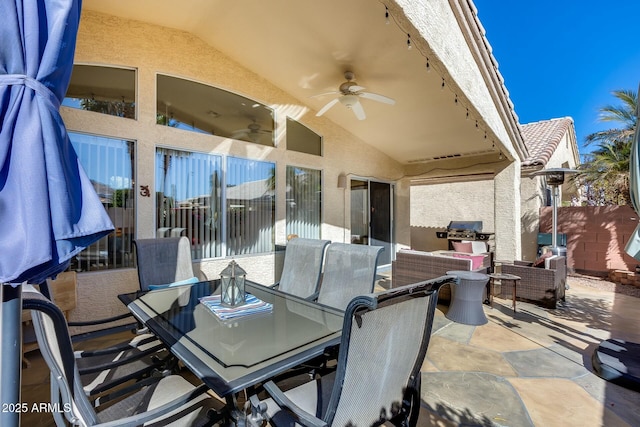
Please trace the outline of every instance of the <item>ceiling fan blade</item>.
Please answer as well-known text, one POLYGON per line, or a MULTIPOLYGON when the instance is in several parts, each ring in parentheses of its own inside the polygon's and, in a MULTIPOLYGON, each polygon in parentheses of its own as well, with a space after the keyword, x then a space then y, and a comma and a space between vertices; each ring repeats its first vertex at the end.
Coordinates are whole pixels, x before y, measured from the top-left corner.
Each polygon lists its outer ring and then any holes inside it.
POLYGON ((234 132, 231 136, 232 139, 241 139, 245 138, 249 135, 249 131, 247 128, 246 130, 242 130, 234 132))
POLYGON ((335 98, 326 104, 316 115, 317 117, 321 116, 334 105, 337 103, 339 98, 335 98))
POLYGON ((329 95, 336 94, 340 94, 340 92, 336 91, 330 91, 332 92, 327 92, 310 96, 310 98, 315 98, 324 96, 329 95))
POLYGON ((364 98, 387 104, 393 105, 395 104, 395 100, 391 98, 381 95, 373 93, 367 92, 360 92, 359 95, 360 96, 364 98))
POLYGON ((362 106, 360 102, 357 102, 351 106, 351 108, 356 116, 358 120, 363 120, 367 117, 362 106))

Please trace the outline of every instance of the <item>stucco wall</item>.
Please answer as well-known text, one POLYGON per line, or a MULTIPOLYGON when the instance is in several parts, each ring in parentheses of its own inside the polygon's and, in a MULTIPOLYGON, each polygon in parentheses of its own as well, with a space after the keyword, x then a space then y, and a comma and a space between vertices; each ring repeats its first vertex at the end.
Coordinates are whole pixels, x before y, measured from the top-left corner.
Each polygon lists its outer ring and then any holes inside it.
MULTIPOLYGON (((337 242, 349 241, 349 191, 338 187, 338 175, 344 174, 395 183, 403 174, 402 166, 323 117, 318 118, 297 100, 260 77, 259 72, 247 70, 191 34, 84 10, 81 19, 75 59, 75 63, 111 65, 137 69, 137 120, 125 119, 62 107, 62 115, 69 130, 134 140, 136 149, 136 185, 148 185, 154 195, 154 154, 157 145, 271 161, 276 163, 277 200, 284 201, 286 165, 321 169, 323 182, 323 214, 322 237, 337 242), (156 73, 161 73, 197 81, 235 92, 271 106, 276 112, 278 147, 269 147, 156 125, 156 73), (323 158, 285 150, 284 124, 288 115, 324 137, 323 158)), ((72 318, 86 318, 90 315, 122 311, 115 297, 117 293, 135 289, 137 285, 135 270, 80 273, 78 290, 81 303, 72 318)), ((265 283, 273 283, 276 272, 275 254, 266 254, 243 261, 242 257, 235 257, 248 272, 248 278, 265 283)), ((397 239, 405 241, 409 240, 409 208, 408 185, 399 182, 396 187, 395 213, 397 239)), ((154 220, 155 201, 153 197, 141 197, 137 191, 137 238, 153 237, 156 227, 154 220)), ((229 260, 205 260, 196 266, 207 278, 216 277, 229 260)), ((284 203, 277 203, 275 237, 278 244, 286 243, 284 203)))
POLYGON ((479 220, 483 222, 483 231, 490 232, 495 232, 494 209, 494 184, 492 180, 485 180, 481 181, 433 184, 425 185, 415 185, 411 187, 411 198, 413 202, 411 206, 411 245, 412 249, 429 251, 443 249, 447 249, 448 243, 446 239, 438 239, 435 234, 436 230, 441 232, 452 220, 463 221, 472 221, 479 220))

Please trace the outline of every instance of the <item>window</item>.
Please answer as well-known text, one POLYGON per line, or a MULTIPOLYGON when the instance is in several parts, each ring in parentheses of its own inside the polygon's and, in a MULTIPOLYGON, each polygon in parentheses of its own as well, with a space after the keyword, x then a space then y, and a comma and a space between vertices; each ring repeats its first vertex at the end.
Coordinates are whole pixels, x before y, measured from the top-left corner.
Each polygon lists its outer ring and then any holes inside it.
POLYGON ((321 171, 310 169, 291 166, 287 166, 286 173, 287 196, 286 205, 286 231, 287 235, 295 234, 300 237, 320 239, 321 215, 321 171))
POLYGON ((156 149, 156 211, 157 237, 188 236, 192 246, 192 258, 197 259, 218 257, 222 255, 221 192, 222 160, 220 156, 161 148, 156 149))
POLYGON ((300 123, 290 118, 287 118, 286 127, 287 125, 287 150, 290 150, 315 155, 322 156, 322 137, 300 123))
POLYGON ((135 102, 136 96, 135 83, 136 77, 135 70, 101 66, 81 65, 74 65, 69 86, 62 105, 73 108, 97 112, 104 114, 133 119, 136 119, 136 106, 135 102))
POLYGON ((275 164, 232 157, 226 157, 226 166, 223 170, 223 156, 163 148, 156 148, 156 205, 157 237, 187 236, 191 242, 193 259, 199 259, 267 252, 274 250, 275 186, 275 164))
POLYGON ((130 267, 134 267, 134 261, 132 255, 132 240, 135 235, 135 195, 133 191, 134 185, 134 143, 131 141, 84 134, 69 132, 70 141, 78 155, 79 161, 86 172, 111 219, 115 228, 114 232, 106 236, 83 251, 72 260, 71 268, 77 271, 89 271, 130 267))
POLYGON ((210 134, 236 139, 267 146, 274 146, 274 114, 272 109, 260 103, 245 97, 227 91, 203 84, 164 75, 157 75, 157 107, 156 120, 157 124, 174 127, 181 129, 210 134))
POLYGON ((233 255, 268 252, 274 251, 275 194, 275 164, 269 162, 250 160, 232 157, 227 157, 226 189, 227 221, 227 255, 233 255))

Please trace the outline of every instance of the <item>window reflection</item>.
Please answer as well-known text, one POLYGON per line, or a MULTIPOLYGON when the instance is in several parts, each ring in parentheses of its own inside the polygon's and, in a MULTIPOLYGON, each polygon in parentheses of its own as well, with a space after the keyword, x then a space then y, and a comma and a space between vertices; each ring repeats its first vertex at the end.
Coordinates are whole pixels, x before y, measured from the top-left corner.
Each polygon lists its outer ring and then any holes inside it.
POLYGON ((130 69, 76 64, 73 69, 69 86, 62 105, 73 108, 126 118, 136 119, 136 112, 135 71, 130 69))
POLYGON ((275 200, 275 163, 228 157, 224 161, 223 156, 164 148, 156 148, 156 205, 157 237, 188 236, 192 247, 192 258, 197 259, 220 257, 227 255, 249 254, 271 252, 274 248, 275 200), (226 160, 225 175, 221 166, 226 160), (226 233, 222 230, 226 224, 226 233), (223 206, 223 195, 226 201, 223 206), (222 185, 224 179, 227 185, 222 185))
POLYGON ((132 141, 102 137, 98 136, 69 132, 69 137, 81 163, 114 225, 115 229, 112 233, 93 244, 79 254, 72 260, 71 269, 78 271, 89 271, 120 268, 133 267, 134 263, 132 255, 132 241, 135 236, 135 199, 133 178, 134 174, 134 145, 132 141))
POLYGON ((162 148, 156 148, 156 209, 157 237, 170 237, 187 236, 191 242, 193 259, 213 258, 222 256, 221 192, 222 160, 220 156, 162 148))
POLYGON ((157 124, 203 133, 211 134, 250 142, 267 146, 274 146, 274 127, 273 110, 265 105, 245 97, 221 89, 187 80, 159 74, 157 78, 157 91, 156 120, 157 124))
POLYGON ((274 250, 275 198, 275 163, 231 157, 227 157, 226 191, 227 219, 227 255, 234 255, 269 252, 274 250))
POLYGON ((287 166, 286 175, 286 186, 287 190, 286 209, 286 234, 300 237, 320 239, 321 217, 321 171, 312 169, 291 166, 287 166))

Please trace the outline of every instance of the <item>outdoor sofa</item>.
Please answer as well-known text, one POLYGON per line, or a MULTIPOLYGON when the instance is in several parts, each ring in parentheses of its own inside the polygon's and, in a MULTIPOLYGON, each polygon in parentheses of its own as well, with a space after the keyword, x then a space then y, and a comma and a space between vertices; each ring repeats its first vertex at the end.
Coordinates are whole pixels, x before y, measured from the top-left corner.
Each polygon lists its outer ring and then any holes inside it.
MULTIPOLYGON (((491 267, 492 257, 490 253, 475 254, 450 251, 439 251, 431 252, 411 250, 399 250, 396 255, 396 260, 392 262, 392 287, 394 288, 426 280, 445 275, 447 271, 473 271, 487 273, 491 267)), ((446 284, 440 290, 438 296, 438 302, 448 302, 452 299, 450 285, 446 284)))
MULTIPOLYGON (((517 299, 532 302, 550 308, 556 308, 558 301, 565 299, 566 277, 567 279, 566 266, 566 257, 562 256, 552 256, 545 259, 541 259, 537 262, 540 266, 534 266, 535 263, 520 261, 516 261, 512 264, 501 264, 501 273, 512 274, 520 277, 521 279, 517 285, 516 294, 517 299)), ((498 295, 502 298, 512 299, 512 286, 502 286, 498 295)))

